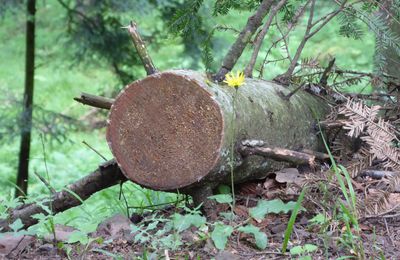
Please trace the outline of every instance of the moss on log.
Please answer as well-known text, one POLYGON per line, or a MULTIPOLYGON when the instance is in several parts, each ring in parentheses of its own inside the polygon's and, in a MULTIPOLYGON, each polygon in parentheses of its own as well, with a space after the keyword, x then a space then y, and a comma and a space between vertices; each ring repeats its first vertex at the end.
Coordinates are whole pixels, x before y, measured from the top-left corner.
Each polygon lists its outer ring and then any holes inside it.
POLYGON ((198 186, 214 186, 219 183, 230 182, 230 165, 234 165, 235 173, 235 182, 265 176, 268 171, 276 169, 282 165, 256 155, 244 158, 236 151, 231 155, 231 145, 232 141, 236 144, 245 139, 255 139, 264 140, 267 145, 295 150, 306 149, 316 150, 318 146, 318 139, 315 132, 316 117, 322 117, 327 110, 327 106, 321 99, 303 91, 298 91, 288 100, 282 97, 290 93, 290 89, 265 80, 246 79, 244 84, 237 90, 222 84, 215 84, 203 74, 197 72, 184 70, 175 70, 155 74, 128 85, 117 97, 110 110, 107 132, 107 141, 122 171, 127 178, 143 186, 158 190, 189 189, 198 186), (230 164, 232 158, 234 158, 234 163, 230 164))

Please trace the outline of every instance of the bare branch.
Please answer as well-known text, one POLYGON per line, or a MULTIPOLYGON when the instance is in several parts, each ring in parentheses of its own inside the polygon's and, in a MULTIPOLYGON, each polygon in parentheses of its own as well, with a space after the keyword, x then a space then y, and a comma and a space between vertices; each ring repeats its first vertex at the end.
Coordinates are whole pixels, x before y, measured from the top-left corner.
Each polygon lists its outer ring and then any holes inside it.
POLYGON ((322 87, 326 87, 328 82, 328 79, 329 75, 333 68, 333 66, 335 62, 335 58, 332 58, 327 67, 323 72, 319 82, 322 87))
POLYGON ((246 77, 252 77, 252 73, 262 44, 265 37, 271 25, 274 18, 280 9, 287 1, 288 0, 281 0, 278 4, 273 7, 270 13, 267 21, 264 25, 261 31, 258 35, 254 44, 254 49, 249 63, 246 67, 244 73, 246 77))
POLYGON ((47 215, 50 213, 43 207, 47 207, 51 208, 54 214, 58 213, 79 205, 93 194, 99 191, 112 186, 126 180, 115 161, 111 160, 102 165, 95 171, 63 189, 60 191, 53 194, 51 201, 47 198, 44 200, 37 203, 24 204, 17 208, 10 210, 8 219, 0 219, 0 229, 2 232, 10 230, 10 224, 19 218, 22 222, 25 229, 39 222, 38 219, 32 217, 33 215, 41 213, 47 215), (76 194, 79 198, 75 197, 76 194))
POLYGON ((74 100, 83 104, 98 108, 106 109, 110 109, 114 101, 114 99, 98 96, 85 93, 81 93, 80 97, 75 97, 74 100))
POLYGON ((220 82, 224 80, 226 74, 231 71, 240 57, 249 41, 256 31, 261 25, 262 21, 269 11, 274 1, 272 0, 264 0, 260 5, 255 14, 250 17, 249 18, 246 25, 237 38, 235 42, 231 47, 224 59, 221 67, 217 73, 214 77, 214 80, 220 82))
POLYGON ((347 0, 344 0, 341 5, 339 9, 334 12, 329 14, 325 16, 322 23, 307 36, 308 39, 307 40, 312 37, 318 32, 333 18, 338 14, 345 8, 345 4, 347 3, 347 0))
POLYGON ((282 37, 279 39, 283 40, 283 42, 287 56, 290 62, 292 61, 292 60, 289 49, 289 44, 287 40, 287 36, 291 30, 291 27, 285 34, 282 30, 280 26, 278 21, 277 20, 276 26, 282 37))
POLYGON ((105 161, 107 161, 107 159, 102 154, 89 144, 85 141, 83 141, 81 142, 94 152, 98 155, 105 161))
POLYGON ((304 48, 306 43, 309 38, 307 37, 311 31, 312 27, 311 27, 313 19, 315 6, 315 1, 317 0, 312 0, 311 3, 309 18, 304 36, 298 47, 294 57, 288 69, 285 73, 281 75, 276 78, 277 81, 287 85, 289 83, 288 80, 291 75, 292 75, 295 68, 300 57, 301 53, 304 48))
POLYGON ((298 47, 294 57, 286 72, 276 77, 275 80, 285 85, 288 85, 299 60, 302 52, 308 40, 312 37, 318 32, 333 18, 342 11, 343 11, 348 0, 343 0, 340 5, 339 9, 326 15, 313 23, 314 14, 315 6, 315 0, 312 0, 310 9, 310 13, 305 33, 303 38, 298 47), (313 30, 313 27, 317 25, 319 26, 313 30))
POLYGON ((56 193, 55 189, 53 188, 47 180, 35 171, 34 172, 35 176, 43 183, 50 192, 52 194, 56 193))
MULTIPOLYGON (((278 23, 277 22, 277 27, 280 31, 282 35, 282 37, 277 40, 273 43, 272 44, 268 50, 266 55, 265 56, 262 64, 259 70, 260 71, 259 78, 262 78, 265 65, 266 65, 267 59, 271 50, 282 40, 283 40, 287 48, 288 43, 287 42, 287 37, 292 30, 294 29, 298 22, 305 12, 306 8, 311 1, 312 0, 308 0, 299 10, 294 17, 291 24, 289 24, 287 31, 284 35, 282 31, 281 31, 278 23)), ((292 60, 289 51, 287 50, 288 54, 288 58, 291 62, 292 60)))

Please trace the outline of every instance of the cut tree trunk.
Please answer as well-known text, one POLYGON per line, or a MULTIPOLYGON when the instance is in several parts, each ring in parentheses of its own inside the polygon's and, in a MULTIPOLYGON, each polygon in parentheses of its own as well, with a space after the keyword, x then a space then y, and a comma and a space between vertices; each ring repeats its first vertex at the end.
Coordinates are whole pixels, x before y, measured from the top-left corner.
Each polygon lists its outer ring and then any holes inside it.
POLYGON ((318 150, 319 144, 315 128, 316 119, 322 117, 328 109, 326 103, 317 97, 299 90, 288 100, 283 97, 291 91, 274 83, 262 80, 246 79, 244 85, 237 89, 211 82, 205 75, 194 71, 176 70, 155 74, 127 86, 116 98, 110 110, 107 133, 107 140, 116 160, 125 176, 134 182, 151 189, 172 191, 178 189, 184 193, 193 194, 200 187, 212 188, 221 183, 230 183, 230 165, 234 166, 234 181, 238 183, 246 180, 265 177, 269 171, 281 168, 283 164, 258 155, 251 155, 243 158, 235 148, 242 140, 249 139, 263 140, 269 146, 297 150, 305 149, 318 150))

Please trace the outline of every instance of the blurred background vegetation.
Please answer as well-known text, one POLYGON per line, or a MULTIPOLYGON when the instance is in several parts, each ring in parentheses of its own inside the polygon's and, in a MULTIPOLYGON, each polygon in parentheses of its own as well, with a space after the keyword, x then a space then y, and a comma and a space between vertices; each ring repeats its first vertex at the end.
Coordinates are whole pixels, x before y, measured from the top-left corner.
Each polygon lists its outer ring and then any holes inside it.
MULTIPOLYGON (((214 1, 203 1, 198 13, 190 16, 188 20, 196 30, 179 31, 174 29, 181 21, 176 19, 176 14, 190 8, 180 0, 96 1, 90 0, 72 1, 38 0, 37 5, 36 28, 36 59, 33 132, 31 145, 30 170, 44 176, 48 170, 52 187, 58 189, 84 176, 96 168, 104 160, 81 142, 85 141, 107 158, 112 158, 105 139, 105 127, 97 127, 96 122, 104 121, 107 115, 73 101, 74 97, 83 92, 113 97, 128 83, 144 77, 145 73, 123 26, 134 20, 138 23, 139 30, 157 67, 162 70, 182 68, 205 71, 203 52, 205 40, 211 43, 211 54, 214 61, 210 69, 216 69, 236 36, 232 30, 215 30, 211 38, 207 35, 217 25, 241 30, 251 12, 239 6, 220 16, 215 16, 214 1), (77 10, 83 13, 85 17, 67 9, 75 7, 74 3, 82 5, 77 10), (95 23, 87 22, 88 17, 95 23), (44 161, 45 156, 47 164, 47 171, 44 161)), ((15 1, 3 1, 7 4, 1 5, 0 14, 0 109, 0 187, 0 201, 8 203, 14 195, 19 149, 19 119, 24 86, 26 8, 15 1)), ((301 57, 317 59, 325 67, 332 57, 336 57, 336 65, 343 68, 367 72, 372 72, 375 43, 374 33, 367 31, 357 40, 339 35, 341 25, 339 19, 335 19, 308 42, 301 57)), ((97 222, 118 210, 125 213, 125 203, 119 199, 119 187, 114 187, 92 196, 83 206, 69 210, 56 216, 56 222, 73 225, 86 230, 96 227, 97 222)), ((145 190, 133 184, 124 184, 124 189, 129 205, 138 207, 172 201, 175 195, 145 190)), ((288 62, 268 63, 263 75, 266 80, 270 80, 287 69, 288 62)), ((33 197, 44 196, 48 191, 35 175, 30 174, 29 185, 29 195, 33 197)), ((293 53, 303 36, 307 17, 306 15, 290 37, 289 47, 293 53)), ((248 47, 235 69, 243 70, 250 57, 251 51, 248 47)), ((280 36, 274 26, 264 42, 270 42, 280 36)), ((317 14, 332 7, 325 1, 318 1, 317 14)), ((278 47, 272 51, 270 59, 281 59, 283 50, 278 47)), ((371 86, 360 85, 346 91, 371 91, 371 86)), ((261 49, 260 57, 264 57, 267 47, 261 49)))

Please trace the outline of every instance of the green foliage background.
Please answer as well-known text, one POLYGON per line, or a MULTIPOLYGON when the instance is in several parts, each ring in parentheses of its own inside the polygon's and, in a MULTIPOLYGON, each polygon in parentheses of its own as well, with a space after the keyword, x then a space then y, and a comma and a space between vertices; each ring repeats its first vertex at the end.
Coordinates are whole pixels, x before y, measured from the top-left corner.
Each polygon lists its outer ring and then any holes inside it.
MULTIPOLYGON (((79 122, 90 108, 74 102, 72 98, 83 92, 112 96, 124 86, 109 62, 109 58, 92 48, 82 52, 87 46, 83 40, 71 43, 71 36, 66 18, 66 12, 57 1, 38 1, 37 24, 37 36, 35 88, 34 104, 47 112, 35 114, 37 119, 61 113, 79 122)), ((216 24, 241 30, 250 13, 246 8, 239 5, 224 16, 213 16, 214 1, 204 1, 198 12, 204 18, 200 20, 194 16, 189 16, 187 22, 198 22, 198 31, 188 31, 183 34, 178 31, 170 30, 178 22, 169 14, 183 1, 161 1, 157 9, 143 0, 142 8, 133 8, 122 13, 110 12, 109 17, 118 16, 120 24, 127 24, 133 18, 138 24, 156 65, 161 70, 180 68, 187 68, 205 70, 202 60, 202 46, 208 34, 216 24)), ((0 31, 0 124, 0 184, 1 190, 0 201, 8 201, 13 197, 19 146, 18 119, 24 81, 25 20, 24 10, 18 10, 2 12, 0 31)), ((55 123, 62 126, 62 138, 58 140, 47 136, 43 139, 51 185, 58 189, 84 176, 96 168, 103 161, 99 156, 82 144, 84 140, 109 159, 112 157, 105 140, 105 129, 83 131, 76 127, 69 127, 72 123, 56 116, 55 123)), ((339 36, 340 26, 339 19, 335 20, 308 42, 302 57, 315 57, 326 66, 331 56, 336 57, 336 64, 344 68, 371 72, 373 68, 374 42, 374 33, 366 33, 358 40, 339 36)), ((57 215, 56 223, 75 225, 87 231, 94 228, 99 221, 117 211, 126 212, 124 202, 118 199, 119 187, 114 187, 94 195, 82 206, 57 215), (92 213, 85 215, 83 210, 92 213)), ((132 184, 124 184, 124 190, 130 206, 143 206, 167 202, 175 199, 174 195, 146 190, 132 184)), ((230 30, 216 30, 209 40, 211 44, 210 54, 214 58, 213 68, 217 68, 223 56, 237 35, 230 30)), ((44 153, 40 136, 43 128, 35 128, 32 140, 31 163, 31 170, 45 176, 44 153)), ((132 76, 131 81, 144 77, 145 72, 138 64, 133 45, 126 55, 127 59, 119 59, 130 64, 119 64, 132 76)), ((29 182, 29 193, 33 196, 47 194, 46 188, 32 173, 29 182)), ((267 66, 264 75, 267 80, 285 71, 287 63, 272 63, 267 66)), ((293 53, 303 35, 306 18, 304 18, 291 36, 290 48, 293 53)), ((252 50, 248 47, 235 69, 243 70, 249 58, 252 50)), ((272 31, 267 37, 265 45, 273 39, 279 36, 278 32, 272 31)), ((279 48, 272 52, 272 59, 281 57, 279 48)), ((330 6, 321 5, 317 12, 324 12, 330 6)), ((119 43, 115 41, 110 49, 119 49, 119 43)), ((225 9, 217 9, 217 13, 226 13, 225 9)), ((265 56, 265 47, 259 57, 265 56)))

